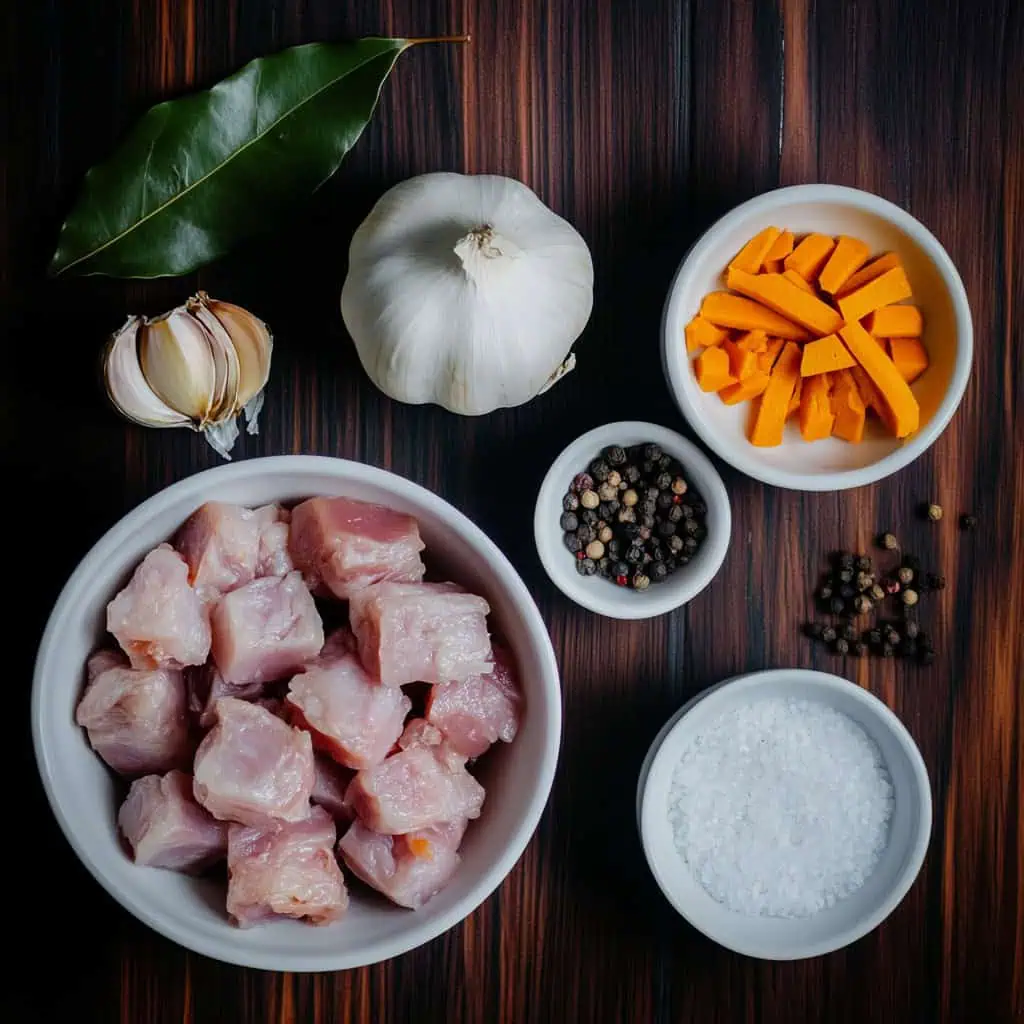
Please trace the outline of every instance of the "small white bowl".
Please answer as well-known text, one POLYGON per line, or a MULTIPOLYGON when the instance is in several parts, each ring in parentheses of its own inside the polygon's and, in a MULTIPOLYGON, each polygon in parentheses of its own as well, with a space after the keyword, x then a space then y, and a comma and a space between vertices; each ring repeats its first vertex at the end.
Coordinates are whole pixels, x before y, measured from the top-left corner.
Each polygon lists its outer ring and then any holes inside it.
POLYGON ((280 971, 333 971, 373 964, 421 945, 466 918, 503 880, 525 849, 545 806, 555 772, 561 728, 561 698, 557 666, 547 629, 526 587, 508 560, 477 526, 441 498, 397 475, 353 462, 313 456, 282 456, 243 461, 197 474, 156 494, 116 524, 87 554, 62 591, 41 641, 33 682, 32 730, 39 771, 54 814, 75 852, 93 875, 128 911, 160 933, 193 951, 237 965, 280 971), (406 910, 355 887, 344 919, 321 928, 294 921, 279 921, 243 930, 228 923, 223 882, 133 865, 119 842, 115 820, 121 787, 91 749, 73 714, 83 685, 85 658, 104 638, 105 607, 146 552, 171 536, 196 507, 209 499, 253 505, 298 500, 313 495, 342 495, 382 503, 417 517, 429 556, 453 579, 488 598, 494 619, 515 654, 524 693, 524 716, 514 744, 499 743, 480 761, 478 775, 488 791, 482 815, 469 829, 460 852, 464 858, 451 883, 419 911, 406 910))
POLYGON ((638 814, 642 843, 652 874, 668 900, 689 923, 722 946, 743 954, 769 960, 794 960, 821 955, 842 948, 873 930, 893 911, 907 893, 921 868, 929 841, 932 822, 931 794, 926 768, 915 742, 895 714, 869 692, 838 676, 807 670, 783 669, 738 676, 711 687, 677 712, 657 737, 643 765, 638 784, 638 814), (833 906, 807 918, 753 917, 734 912, 713 899, 693 876, 676 848, 667 809, 674 771, 684 751, 704 728, 728 710, 765 698, 791 698, 823 703, 855 720, 878 745, 896 791, 888 844, 875 870, 859 890, 833 906))
POLYGON ((600 426, 579 437, 560 454, 544 477, 535 508, 534 533, 540 559, 551 580, 566 596, 584 608, 611 618, 634 620, 657 616, 684 605, 705 588, 719 570, 727 550, 731 532, 731 510, 725 486, 710 460, 691 442, 674 431, 650 423, 627 421, 600 426), (559 521, 563 511, 562 500, 576 474, 583 472, 605 447, 615 444, 628 446, 648 442, 656 443, 681 462, 686 474, 707 505, 707 537, 690 562, 663 581, 641 592, 619 586, 599 576, 584 577, 577 573, 573 556, 565 547, 559 521))
POLYGON ((737 207, 709 228, 684 258, 671 285, 663 316, 662 356, 668 384, 683 415, 706 444, 724 460, 751 477, 776 486, 807 491, 839 490, 874 483, 911 463, 939 437, 959 405, 969 377, 973 346, 972 320, 963 281, 942 245, 919 221, 895 205, 872 194, 847 187, 817 184, 782 188, 757 197, 737 207), (867 242, 873 255, 890 250, 898 253, 913 289, 913 302, 922 309, 925 325, 922 340, 932 364, 912 387, 921 407, 921 428, 904 441, 888 436, 872 418, 860 445, 832 438, 807 444, 792 421, 787 426, 782 445, 770 449, 750 445, 746 432, 751 403, 726 406, 716 394, 702 392, 696 382, 684 338, 684 326, 697 314, 705 294, 724 288, 722 276, 729 261, 754 234, 771 224, 799 233, 847 234, 867 242))

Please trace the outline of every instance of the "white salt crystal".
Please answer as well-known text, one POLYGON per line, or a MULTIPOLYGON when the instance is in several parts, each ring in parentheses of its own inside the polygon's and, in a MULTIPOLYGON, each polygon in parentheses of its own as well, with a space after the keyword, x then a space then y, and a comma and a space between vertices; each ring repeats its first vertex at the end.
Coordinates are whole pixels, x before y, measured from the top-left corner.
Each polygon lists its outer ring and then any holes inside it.
POLYGON ((667 810, 680 856, 706 891, 731 910, 752 916, 805 917, 831 906, 859 889, 874 870, 886 845, 893 806, 893 786, 878 747, 852 718, 820 703, 789 699, 763 699, 722 714, 693 740, 675 769, 667 810))

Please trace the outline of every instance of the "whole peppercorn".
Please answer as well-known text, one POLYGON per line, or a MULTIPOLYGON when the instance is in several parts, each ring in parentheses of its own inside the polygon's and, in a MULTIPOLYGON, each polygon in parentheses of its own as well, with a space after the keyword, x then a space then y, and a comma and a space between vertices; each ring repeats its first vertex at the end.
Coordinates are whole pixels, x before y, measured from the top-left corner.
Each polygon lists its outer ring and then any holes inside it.
POLYGON ((856 630, 852 623, 848 622, 844 622, 837 630, 839 636, 849 642, 855 640, 857 635, 856 630))
POLYGON ((928 573, 925 579, 926 585, 926 589, 936 591, 941 591, 945 589, 946 585, 946 580, 943 575, 932 573, 928 573))
POLYGON ((902 566, 897 572, 897 578, 900 583, 905 586, 910 584, 914 579, 914 570, 907 566, 902 566))
POLYGON ((647 514, 641 516, 640 521, 641 525, 649 530, 653 530, 656 524, 656 520, 654 515, 645 515, 647 514))
POLYGON ((634 523, 627 523, 622 526, 621 533, 628 541, 634 542, 640 533, 641 527, 634 523))
POLYGON ((597 564, 592 558, 588 557, 576 562, 577 571, 580 575, 589 576, 596 574, 597 570, 597 564))
POLYGON ((673 494, 681 496, 687 492, 688 486, 685 480, 681 477, 676 477, 671 484, 671 489, 673 494))
POLYGON ((629 484, 636 484, 641 478, 641 474, 639 468, 632 464, 627 466, 623 472, 624 477, 629 484))
POLYGON ((911 658, 916 654, 917 648, 916 642, 908 637, 904 637, 898 647, 897 652, 898 656, 905 658, 911 658))
POLYGON ((664 537, 670 537, 676 533, 676 525, 670 521, 664 520, 657 524, 657 530, 660 535, 664 537))
POLYGON ((578 508, 580 503, 578 495, 572 492, 568 492, 562 499, 562 506, 564 510, 569 512, 574 511, 578 508))
POLYGON ((572 490, 581 493, 584 491, 592 489, 594 485, 594 480, 588 473, 584 472, 576 475, 573 480, 571 486, 572 490))
POLYGON ((622 496, 622 502, 625 506, 630 507, 635 506, 639 500, 637 492, 633 489, 627 489, 622 496))
POLYGON ((836 654, 845 655, 849 652, 850 645, 848 641, 842 637, 838 637, 834 642, 833 648, 836 654))
POLYGON ((902 639, 900 633, 890 625, 883 628, 883 636, 884 642, 894 647, 898 645, 902 639))
POLYGON ((684 546, 682 537, 675 535, 669 537, 667 542, 669 550, 674 553, 678 553, 682 551, 684 546))
POLYGON ((864 594, 858 594, 854 600, 854 609, 858 615, 865 615, 870 613, 874 606, 871 598, 864 594))
POLYGON ((598 574, 603 577, 606 578, 611 575, 611 561, 608 557, 604 557, 598 561, 598 574))
POLYGON ((838 590, 838 594, 843 600, 848 601, 853 599, 856 593, 855 589, 850 583, 843 583, 838 590))
POLYGON ((657 511, 657 504, 655 500, 646 498, 639 504, 639 510, 642 515, 655 515, 657 511))
POLYGON ((830 610, 837 615, 842 614, 846 607, 846 602, 841 596, 837 595, 832 597, 829 603, 830 610))
POLYGON ((642 547, 633 545, 627 551, 625 557, 626 562, 635 565, 642 563, 643 553, 642 547))
POLYGON ((886 532, 881 534, 878 541, 880 547, 886 550, 895 550, 899 547, 899 543, 895 535, 890 532, 886 532))
MULTIPOLYGON (((839 570, 854 570, 855 560, 853 554, 844 551, 837 554, 836 559, 836 563, 839 570)), ((852 574, 850 578, 852 579, 852 574)))
POLYGON ((688 519, 683 521, 683 528, 685 533, 690 536, 696 537, 701 528, 698 522, 692 519, 688 519))
POLYGON ((634 509, 630 507, 622 507, 616 515, 618 523, 635 523, 636 517, 634 509))
POLYGON ((605 449, 603 454, 606 461, 612 466, 622 466, 627 460, 627 455, 625 450, 620 446, 615 445, 605 449))
POLYGON ((575 533, 567 532, 563 534, 563 542, 566 548, 574 554, 582 550, 583 545, 575 533))
POLYGON ((615 576, 615 583, 620 586, 628 586, 628 575, 623 574, 615 576))
POLYGON ((618 557, 621 551, 622 543, 620 539, 613 537, 611 540, 606 542, 606 545, 609 556, 614 559, 618 557))
POLYGON ((672 457, 663 453, 662 456, 657 460, 658 466, 661 470, 670 471, 673 467, 678 465, 672 457))
POLYGON ((804 623, 802 628, 805 636, 813 640, 821 640, 824 627, 821 623, 811 621, 804 623))
POLYGON ((866 639, 868 644, 873 647, 880 647, 883 642, 883 635, 881 629, 877 628, 872 628, 866 634, 866 639))
POLYGON ((646 460, 641 463, 641 468, 643 475, 648 476, 648 477, 656 471, 656 463, 649 460, 646 460))
POLYGON ((605 544, 596 538, 586 545, 586 551, 587 557, 596 561, 603 557, 605 553, 605 544))
POLYGON ((880 584, 874 583, 869 589, 869 597, 875 602, 881 602, 886 597, 886 592, 880 584))
POLYGON ((871 571, 872 567, 872 559, 867 554, 862 554, 857 557, 855 566, 858 571, 866 573, 871 571))
POLYGON ((862 657, 865 653, 867 649, 865 644, 859 640, 855 640, 850 646, 850 652, 853 656, 862 657))
POLYGON ((650 579, 645 573, 638 573, 634 575, 632 582, 634 589, 639 590, 646 590, 650 584, 650 579))
POLYGON ((594 479, 599 482, 606 482, 611 471, 610 466, 602 459, 597 459, 589 465, 589 470, 594 479))
POLYGON ((935 503, 929 503, 924 508, 924 514, 927 519, 932 522, 939 522, 943 517, 944 512, 941 506, 935 503))
POLYGON ((704 518, 707 514, 708 509, 706 503, 702 500, 693 500, 694 496, 691 494, 691 503, 694 509, 694 513, 697 518, 704 518))
POLYGON ((864 592, 870 590, 875 582, 875 576, 871 573, 860 571, 857 575, 855 582, 857 591, 864 592))
POLYGON ((904 635, 911 639, 917 639, 920 632, 920 627, 918 622, 914 620, 908 620, 904 626, 904 635))
POLYGON ((651 528, 643 524, 640 525, 638 535, 642 541, 646 541, 650 539, 651 535, 651 528))
POLYGON ((590 544, 596 537, 596 529, 592 526, 584 524, 577 527, 576 534, 584 546, 590 544))
POLYGON ((656 498, 657 507, 661 509, 666 509, 672 506, 674 497, 670 491, 659 493, 656 498))
POLYGON ((668 569, 663 561, 654 560, 650 568, 650 576, 652 582, 659 582, 666 578, 668 574, 668 569))
POLYGON ((682 507, 677 505, 673 505, 668 510, 667 517, 670 522, 677 523, 684 518, 683 514, 682 507))
POLYGON ((602 502, 608 502, 617 498, 617 488, 607 481, 598 486, 598 496, 602 502))
POLYGON ((887 643, 883 643, 880 652, 882 657, 887 658, 894 656, 894 647, 887 643))
POLYGON ((698 526, 697 532, 693 535, 700 541, 707 537, 707 530, 702 526, 698 526))
POLYGON ((644 459, 652 462, 661 459, 664 453, 661 447, 655 443, 649 443, 644 445, 643 450, 643 455, 644 459))
POLYGON ((831 585, 827 583, 823 583, 819 588, 817 592, 817 598, 824 603, 830 601, 833 595, 833 589, 831 585))
POLYGON ((619 560, 612 565, 612 571, 615 576, 624 576, 628 575, 630 568, 628 564, 625 561, 619 560))
POLYGON ((684 551, 693 554, 699 548, 699 542, 693 537, 686 537, 683 542, 683 547, 684 551))
POLYGON ((673 508, 679 508, 683 517, 688 519, 692 518, 696 518, 694 508, 692 505, 686 503, 682 503, 677 506, 673 506, 673 508))
POLYGON ((843 583, 849 583, 853 582, 855 575, 853 568, 842 568, 837 575, 838 579, 843 583))
POLYGON ((578 515, 580 522, 592 526, 596 526, 600 519, 598 510, 590 509, 581 509, 578 515))
POLYGON ((827 625, 822 628, 821 637, 822 641, 828 644, 835 642, 837 635, 835 628, 830 625, 827 625))
POLYGON ((567 532, 575 531, 579 525, 579 520, 576 514, 572 512, 566 511, 560 516, 560 525, 563 530, 567 532))
POLYGON ((616 469, 611 469, 607 476, 606 482, 617 489, 622 481, 621 475, 616 469))
POLYGON ((613 530, 607 525, 599 529, 598 534, 598 540, 599 540, 606 545, 613 539, 613 530))
POLYGON ((919 645, 917 656, 919 664, 926 667, 934 663, 936 656, 935 648, 929 646, 923 647, 919 645))
POLYGON ((904 605, 911 607, 917 604, 919 599, 918 592, 907 587, 902 594, 902 600, 904 605))
POLYGON ((671 487, 673 478, 670 473, 664 472, 658 474, 655 480, 655 485, 661 490, 669 490, 671 487))
POLYGON ((960 529, 964 531, 969 531, 974 530, 977 526, 977 517, 972 514, 964 514, 960 516, 959 523, 960 529))
POLYGON ((596 491, 588 489, 582 492, 580 496, 580 504, 585 508, 592 509, 596 509, 600 503, 600 499, 596 491))

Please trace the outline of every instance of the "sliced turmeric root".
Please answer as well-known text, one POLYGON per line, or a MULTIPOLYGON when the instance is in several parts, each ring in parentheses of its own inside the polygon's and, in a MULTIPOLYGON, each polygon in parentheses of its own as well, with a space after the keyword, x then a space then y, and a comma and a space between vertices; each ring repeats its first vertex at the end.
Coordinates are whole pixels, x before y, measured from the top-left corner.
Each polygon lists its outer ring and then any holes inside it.
POLYGON ((755 398, 765 390, 769 383, 770 377, 768 373, 759 370, 743 380, 722 389, 718 393, 724 403, 728 405, 734 405, 755 398))
POLYGON ((899 372, 908 384, 913 382, 928 368, 929 362, 927 353, 919 339, 910 337, 892 337, 889 341, 891 359, 899 372))
POLYGON ((816 279, 836 245, 835 240, 829 236, 813 233, 805 237, 784 260, 784 268, 793 270, 806 280, 810 281, 816 279))
POLYGON ((893 338, 918 338, 923 332, 923 319, 918 306, 904 304, 887 306, 877 309, 866 318, 864 325, 869 332, 878 337, 893 338))
POLYGON ((835 417, 832 411, 830 378, 827 373, 803 380, 800 408, 798 415, 801 435, 805 441, 815 441, 831 436, 835 417))
POLYGON ((778 361, 772 371, 770 380, 762 395, 754 418, 750 436, 751 443, 760 447, 778 446, 782 441, 783 431, 794 389, 799 378, 800 347, 789 341, 784 347, 778 361))
POLYGON ((863 438, 866 416, 865 404, 848 370, 842 370, 837 374, 831 397, 831 411, 834 418, 832 434, 851 443, 860 443, 863 438))
POLYGON ((712 347, 721 343, 728 338, 728 332, 698 315, 687 324, 685 329, 686 349, 691 353, 703 347, 712 347))
POLYGON ((901 266, 899 258, 895 253, 890 252, 882 255, 867 264, 855 273, 843 283, 835 294, 835 298, 842 298, 880 276, 887 271, 901 266))
POLYGON ((911 288, 905 273, 900 266, 888 271, 856 290, 837 300, 842 317, 848 324, 860 320, 879 308, 903 301, 911 296, 911 288))
POLYGON ((804 292, 781 275, 752 275, 731 267, 726 278, 728 286, 738 292, 758 301, 784 317, 820 335, 837 331, 842 322, 842 317, 832 308, 812 294, 804 292))
POLYGON ((727 292, 717 291, 705 296, 701 308, 701 315, 717 326, 747 331, 761 329, 771 336, 793 340, 806 340, 811 336, 808 331, 763 305, 748 298, 727 292))
POLYGON ((803 378, 854 366, 856 361, 836 334, 830 334, 825 337, 806 344, 803 349, 800 372, 803 378))
POLYGON ((767 227, 748 241, 730 263, 728 268, 737 268, 753 274, 758 273, 766 259, 769 251, 781 233, 780 229, 776 227, 767 227))
POLYGON ((857 321, 845 325, 839 332, 851 353, 866 373, 878 390, 892 414, 895 436, 904 438, 918 429, 920 418, 920 409, 917 401, 897 367, 857 321))
POLYGON ((729 356, 721 346, 704 349, 695 361, 695 373, 698 384, 703 391, 710 392, 716 392, 737 381, 729 372, 729 356))

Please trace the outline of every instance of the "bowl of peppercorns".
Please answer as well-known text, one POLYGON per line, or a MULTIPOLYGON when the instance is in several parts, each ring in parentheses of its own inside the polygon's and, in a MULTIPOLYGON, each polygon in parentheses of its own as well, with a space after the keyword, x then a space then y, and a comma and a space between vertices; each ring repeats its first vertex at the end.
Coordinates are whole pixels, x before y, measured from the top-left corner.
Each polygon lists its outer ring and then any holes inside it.
POLYGON ((538 552, 549 577, 569 599, 590 610, 613 619, 639 619, 657 616, 684 605, 706 587, 723 563, 731 532, 731 512, 726 488, 711 462, 691 441, 666 428, 645 422, 617 422, 593 429, 573 442, 558 456, 544 479, 537 500, 534 528, 538 552))

